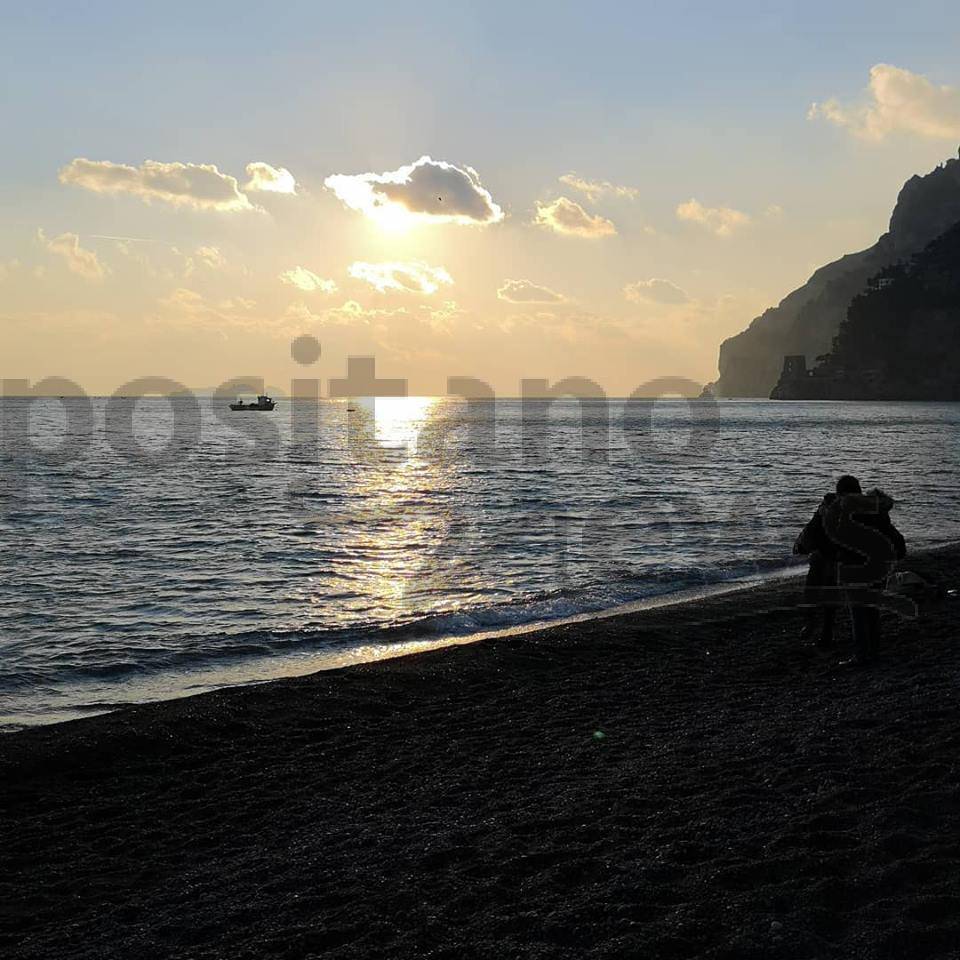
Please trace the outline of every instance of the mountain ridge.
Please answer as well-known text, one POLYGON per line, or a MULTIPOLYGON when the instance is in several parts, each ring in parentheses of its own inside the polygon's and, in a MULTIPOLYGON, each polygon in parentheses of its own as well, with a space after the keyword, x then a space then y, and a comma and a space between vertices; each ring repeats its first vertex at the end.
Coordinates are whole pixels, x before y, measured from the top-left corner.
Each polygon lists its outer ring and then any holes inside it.
POLYGON ((751 322, 744 331, 722 342, 719 353, 719 379, 710 387, 714 395, 721 397, 768 397, 778 382, 786 354, 804 356, 809 362, 828 352, 854 298, 866 288, 869 280, 890 266, 917 253, 960 220, 960 159, 952 158, 926 174, 909 177, 900 190, 889 223, 889 229, 869 248, 845 255, 817 269, 807 281, 751 322))
POLYGON ((921 400, 955 401, 960 399, 960 223, 956 223, 909 260, 887 267, 869 282, 867 289, 852 300, 846 320, 841 324, 830 353, 820 358, 813 371, 807 371, 792 357, 772 393, 774 399, 921 400))

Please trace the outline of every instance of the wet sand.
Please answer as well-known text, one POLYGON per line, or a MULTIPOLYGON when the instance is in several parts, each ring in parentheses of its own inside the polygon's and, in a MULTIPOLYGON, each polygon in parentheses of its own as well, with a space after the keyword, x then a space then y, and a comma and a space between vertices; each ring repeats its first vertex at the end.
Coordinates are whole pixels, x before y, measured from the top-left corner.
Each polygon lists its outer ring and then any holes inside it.
MULTIPOLYGON (((836 658, 799 645, 798 587, 792 582, 674 607, 159 704, 0 737, 0 955, 11 958, 450 958, 880 958, 960 956, 960 712, 960 655, 955 626, 960 599, 929 606, 916 621, 884 618, 883 662, 869 671, 838 667, 836 658)), ((909 560, 907 565, 952 586, 960 585, 960 549, 909 560)))

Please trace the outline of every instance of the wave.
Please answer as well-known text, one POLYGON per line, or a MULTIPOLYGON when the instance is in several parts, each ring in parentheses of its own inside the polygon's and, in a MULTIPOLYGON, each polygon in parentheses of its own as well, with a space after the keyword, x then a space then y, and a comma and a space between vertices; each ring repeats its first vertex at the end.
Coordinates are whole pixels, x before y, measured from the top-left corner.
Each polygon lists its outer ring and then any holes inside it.
POLYGON ((726 584, 750 584, 771 575, 797 569, 797 561, 772 556, 751 562, 696 568, 667 565, 635 574, 626 571, 597 580, 587 587, 560 588, 498 602, 413 614, 388 624, 370 622, 328 627, 314 624, 298 629, 262 629, 214 634, 159 636, 152 642, 129 642, 94 655, 88 648, 78 652, 76 658, 65 658, 63 651, 40 665, 34 660, 28 669, 18 669, 15 661, 0 673, 0 692, 24 692, 32 687, 92 682, 116 682, 165 673, 188 673, 261 659, 332 654, 343 657, 362 648, 381 651, 413 642, 441 641, 590 616, 637 602, 667 599, 690 590, 726 584))
MULTIPOLYGON (((669 567, 639 575, 623 574, 604 582, 604 589, 583 590, 559 589, 497 603, 410 616, 406 621, 387 625, 369 624, 327 628, 315 625, 302 629, 254 630, 199 637, 172 637, 154 647, 126 645, 118 657, 93 663, 62 663, 62 652, 54 672, 36 669, 0 675, 0 731, 9 732, 33 725, 78 718, 152 700, 171 699, 223 688, 247 685, 493 637, 520 634, 551 625, 597 619, 721 593, 801 573, 805 560, 780 556, 701 569, 669 567)), ((960 547, 960 540, 943 538, 923 544, 926 549, 939 550, 960 547)))

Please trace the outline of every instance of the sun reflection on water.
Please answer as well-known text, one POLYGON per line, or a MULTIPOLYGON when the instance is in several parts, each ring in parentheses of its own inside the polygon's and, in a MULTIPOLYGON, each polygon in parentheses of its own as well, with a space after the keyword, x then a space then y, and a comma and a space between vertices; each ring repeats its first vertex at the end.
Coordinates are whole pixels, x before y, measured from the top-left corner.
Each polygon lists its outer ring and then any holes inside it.
POLYGON ((370 598, 370 616, 404 617, 423 607, 425 593, 433 593, 450 574, 437 557, 446 537, 450 521, 448 499, 442 495, 455 481, 440 459, 429 454, 429 437, 442 419, 441 399, 433 397, 383 397, 352 400, 347 415, 356 418, 351 427, 351 446, 357 462, 346 497, 355 537, 344 555, 350 558, 346 572, 352 587, 370 598))
POLYGON ((376 442, 385 448, 400 449, 405 448, 411 456, 415 456, 420 452, 418 447, 420 435, 438 409, 439 397, 381 397, 370 401, 373 407, 375 428, 374 435, 376 442))

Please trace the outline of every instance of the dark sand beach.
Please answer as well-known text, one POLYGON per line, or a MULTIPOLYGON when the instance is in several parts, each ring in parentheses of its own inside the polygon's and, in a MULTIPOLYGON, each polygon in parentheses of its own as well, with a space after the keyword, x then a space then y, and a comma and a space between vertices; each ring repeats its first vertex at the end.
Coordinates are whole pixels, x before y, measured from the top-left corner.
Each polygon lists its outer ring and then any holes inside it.
MULTIPOLYGON (((836 658, 799 645, 795 581, 684 605, 144 707, 1 737, 0 955, 10 958, 450 958, 883 958, 960 956, 960 804, 958 798, 960 659, 955 624, 959 600, 932 605, 913 621, 885 617, 883 663, 867 671, 838 667, 836 658)), ((906 564, 951 586, 960 583, 960 549, 915 558, 906 564)))

